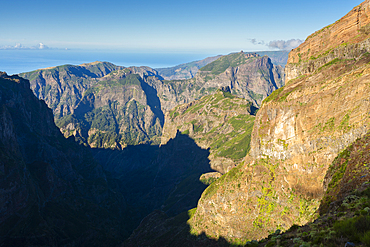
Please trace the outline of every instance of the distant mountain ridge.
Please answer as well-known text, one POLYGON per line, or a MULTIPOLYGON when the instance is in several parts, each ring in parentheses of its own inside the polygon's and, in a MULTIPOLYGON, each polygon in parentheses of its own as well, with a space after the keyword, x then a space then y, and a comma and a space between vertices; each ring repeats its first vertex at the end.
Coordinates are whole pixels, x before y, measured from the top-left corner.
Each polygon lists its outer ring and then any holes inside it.
POLYGON ((159 72, 157 73, 164 78, 166 80, 175 80, 188 79, 193 78, 200 68, 216 60, 223 55, 219 55, 217 56, 209 57, 202 60, 192 62, 178 65, 173 67, 165 68, 158 68, 154 69, 159 72))
POLYGON ((66 137, 73 135, 79 142, 92 147, 121 149, 128 145, 145 144, 159 144, 163 126, 165 112, 180 104, 187 103, 213 93, 220 87, 229 86, 233 94, 251 101, 255 106, 259 106, 263 99, 284 84, 284 75, 281 67, 273 65, 267 56, 262 57, 241 52, 221 57, 203 67, 194 78, 185 80, 163 80, 156 70, 146 67, 124 67, 105 62, 96 62, 79 66, 65 65, 20 74, 25 78, 30 79, 31 87, 37 97, 44 100, 53 110, 57 124, 66 137), (207 71, 208 66, 220 66, 220 62, 224 68, 216 74, 213 70, 207 71))
MULTIPOLYGON (((183 64, 172 67, 164 68, 158 68, 154 69, 157 70, 159 75, 163 77, 166 80, 176 80, 189 79, 194 77, 200 68, 205 66, 210 63, 225 55, 217 55, 219 56, 209 57, 205 59, 188 63, 183 64)), ((261 56, 267 55, 271 60, 274 65, 279 65, 283 67, 286 65, 288 58, 289 51, 262 51, 260 52, 254 52, 261 56)))

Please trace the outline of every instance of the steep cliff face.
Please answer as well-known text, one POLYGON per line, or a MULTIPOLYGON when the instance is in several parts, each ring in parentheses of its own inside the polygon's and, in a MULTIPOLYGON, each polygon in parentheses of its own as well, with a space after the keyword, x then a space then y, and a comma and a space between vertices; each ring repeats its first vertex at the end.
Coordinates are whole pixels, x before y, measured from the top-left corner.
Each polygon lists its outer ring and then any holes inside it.
POLYGON ((100 79, 97 84, 89 88, 84 94, 80 102, 75 108, 73 113, 57 120, 57 124, 66 137, 73 135, 81 142, 95 148, 106 148, 121 149, 128 145, 133 145, 143 143, 159 143, 159 137, 161 134, 164 118, 158 97, 151 87, 147 85, 140 75, 135 73, 135 69, 127 69, 123 71, 116 71, 100 79))
POLYGON ((368 132, 364 137, 358 139, 338 155, 330 166, 324 180, 325 194, 320 204, 320 216, 313 222, 301 227, 295 226, 282 234, 278 232, 269 236, 269 239, 262 240, 259 246, 271 246, 276 245, 287 246, 298 245, 302 246, 319 244, 325 246, 345 246, 347 242, 351 242, 358 246, 369 246, 370 242, 369 238, 370 230, 369 224, 370 222, 369 210, 370 200, 369 166, 368 164, 370 156, 370 136, 368 132))
POLYGON ((108 183, 114 187, 114 182, 109 179, 89 152, 76 144, 73 140, 65 139, 54 124, 52 112, 43 101, 39 100, 33 95, 28 81, 16 76, 9 77, 4 73, 0 73, 0 183, 1 187, 0 194, 0 242, 6 246, 52 246, 73 244, 78 245, 86 245, 115 244, 127 236, 130 226, 125 215, 128 209, 123 197, 111 189, 108 183))
POLYGON ((289 55, 286 73, 286 82, 296 77, 314 72, 315 70, 334 59, 349 59, 358 58, 363 54, 369 51, 369 43, 368 39, 370 34, 370 1, 365 1, 356 7, 345 16, 336 22, 316 32, 308 37, 305 42, 298 47, 292 50, 289 55))
POLYGON ((252 114, 254 110, 252 103, 244 99, 236 97, 229 93, 218 90, 215 94, 203 97, 199 100, 186 104, 178 106, 166 114, 166 120, 161 141, 163 145, 175 137, 178 131, 189 135, 198 145, 204 149, 209 149, 210 153, 209 159, 210 159, 211 168, 223 174, 227 172, 242 160, 242 158, 248 153, 251 133, 253 127, 254 117, 252 114))
POLYGON ((283 70, 281 66, 275 66, 267 56, 261 57, 257 54, 240 52, 219 58, 218 60, 201 68, 195 78, 197 82, 201 82, 205 88, 209 88, 223 86, 229 86, 234 94, 244 98, 252 102, 257 106, 261 105, 262 100, 272 93, 275 90, 283 86, 284 82, 283 70))
POLYGON ((157 72, 148 67, 135 67, 125 68, 108 63, 96 62, 89 64, 83 64, 78 66, 66 65, 22 74, 21 76, 31 79, 31 87, 38 98, 44 99, 53 110, 57 124, 67 138, 73 134, 77 140, 92 147, 121 149, 129 144, 148 143, 159 143, 159 138, 164 121, 164 117, 156 91, 145 82, 145 78, 149 76, 155 76, 157 72))
MULTIPOLYGON (((295 52, 290 55, 291 63, 286 66, 286 73, 289 80, 284 87, 272 93, 264 102, 256 117, 252 134, 251 151, 242 163, 207 188, 203 194, 191 223, 193 228, 199 233, 203 231, 210 236, 222 236, 232 239, 254 239, 263 237, 279 228, 286 229, 293 224, 303 224, 312 219, 324 192, 323 182, 328 167, 339 152, 368 131, 370 118, 369 88, 370 70, 370 56, 363 50, 369 40, 361 40, 343 49, 349 49, 345 60, 339 51, 332 53, 333 59, 323 64, 318 63, 308 72, 306 66, 292 63, 295 52)), ((337 33, 337 39, 358 35, 357 29, 351 28, 351 22, 346 22, 348 27, 344 33, 337 33)), ((301 45, 301 49, 311 43, 312 38, 308 38, 307 42, 301 45)), ((367 0, 359 7, 368 8, 367 0)), ((318 43, 327 42, 324 35, 318 43)), ((317 33, 324 33, 331 28, 325 28, 317 33)))
POLYGON ((71 65, 67 65, 43 69, 21 74, 19 75, 22 77, 29 80, 31 85, 31 89, 38 98, 44 100, 53 111, 56 118, 59 118, 69 114, 73 113, 75 107, 79 103, 87 89, 96 84, 99 78, 103 77, 113 71, 125 69, 123 67, 105 62, 93 62, 95 63, 84 64, 77 66, 71 65))
MULTIPOLYGON (((194 77, 198 72, 201 68, 216 60, 223 55, 217 55, 219 56, 209 57, 202 60, 192 62, 179 65, 173 67, 165 68, 158 68, 154 69, 159 72, 157 73, 166 80, 177 80, 190 79, 194 77)), ((289 51, 263 51, 259 52, 255 52, 261 56, 267 55, 271 60, 274 65, 279 65, 283 67, 286 65, 288 58, 289 51)))

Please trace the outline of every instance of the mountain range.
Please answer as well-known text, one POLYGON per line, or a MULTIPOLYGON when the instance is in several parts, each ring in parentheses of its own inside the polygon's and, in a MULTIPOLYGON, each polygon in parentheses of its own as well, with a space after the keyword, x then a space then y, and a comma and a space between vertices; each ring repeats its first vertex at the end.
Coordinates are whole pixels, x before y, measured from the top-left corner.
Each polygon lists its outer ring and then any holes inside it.
MULTIPOLYGON (((216 60, 222 56, 222 55, 212 57, 208 57, 202 60, 192 62, 179 65, 173 67, 165 68, 156 68, 156 71, 158 71, 158 74, 166 80, 174 80, 189 79, 194 77, 199 70, 206 65, 216 60)), ((255 52, 261 56, 267 55, 271 60, 274 65, 279 65, 283 67, 286 65, 288 58, 289 51, 264 51, 260 52, 255 52)))
POLYGON ((304 246, 370 246, 369 131, 370 59, 369 50, 370 0, 366 0, 341 19, 309 36, 304 43, 290 52, 285 71, 268 57, 253 53, 238 52, 164 70, 157 70, 147 67, 121 67, 103 61, 75 66, 67 65, 33 71, 16 76, 0 75, 0 157, 1 210, 0 219, 0 241, 3 246, 304 246))
POLYGON ((281 66, 275 66, 267 56, 261 57, 257 54, 244 53, 242 52, 220 57, 201 69, 194 78, 183 80, 163 80, 156 70, 146 67, 132 67, 126 68, 103 62, 98 62, 77 66, 67 65, 33 71, 21 74, 22 78, 30 79, 31 87, 37 97, 44 100, 53 111, 56 123, 66 137, 73 135, 78 142, 96 148, 104 148, 121 149, 129 145, 146 144, 159 144, 163 126, 165 112, 180 104, 187 103, 216 91, 219 87, 228 86, 235 95, 252 101, 257 108, 264 98, 283 85, 284 81, 284 75, 281 66))

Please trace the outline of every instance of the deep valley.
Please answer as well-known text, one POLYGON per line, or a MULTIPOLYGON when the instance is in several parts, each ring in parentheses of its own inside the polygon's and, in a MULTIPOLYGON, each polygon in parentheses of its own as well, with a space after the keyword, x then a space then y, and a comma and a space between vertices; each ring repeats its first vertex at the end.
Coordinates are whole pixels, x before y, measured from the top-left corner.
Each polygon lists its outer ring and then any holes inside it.
POLYGON ((303 43, 289 52, 239 52, 216 56, 169 68, 125 67, 99 61, 77 65, 64 65, 13 75, 0 73, 0 246, 281 246, 370 246, 370 29, 370 0, 366 0, 339 20, 307 37, 303 43))

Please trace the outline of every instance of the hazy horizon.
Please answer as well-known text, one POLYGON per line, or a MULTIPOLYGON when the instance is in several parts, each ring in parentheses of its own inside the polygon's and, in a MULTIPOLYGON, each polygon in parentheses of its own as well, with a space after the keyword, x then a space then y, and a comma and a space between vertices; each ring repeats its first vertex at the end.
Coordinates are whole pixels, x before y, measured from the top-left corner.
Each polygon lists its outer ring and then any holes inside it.
POLYGON ((68 0, 63 2, 43 1, 6 1, 2 5, 0 47, 4 49, 17 47, 40 48, 117 50, 123 52, 134 51, 182 53, 186 52, 197 53, 204 51, 209 54, 216 54, 242 50, 271 50, 290 47, 297 44, 297 40, 302 41, 310 34, 334 22, 343 16, 351 9, 361 3, 361 0, 339 0, 334 2, 327 0, 321 1, 299 2, 290 0, 282 2, 269 0, 261 2, 236 0, 227 2, 221 1, 170 1, 166 0, 156 1, 139 0, 135 1, 110 1, 105 3, 86 1, 72 1, 68 0))

